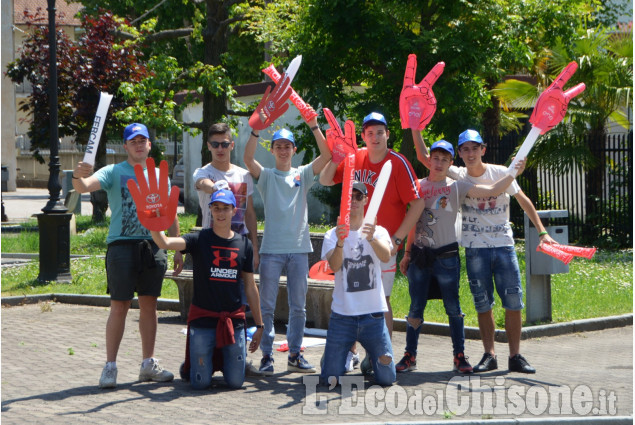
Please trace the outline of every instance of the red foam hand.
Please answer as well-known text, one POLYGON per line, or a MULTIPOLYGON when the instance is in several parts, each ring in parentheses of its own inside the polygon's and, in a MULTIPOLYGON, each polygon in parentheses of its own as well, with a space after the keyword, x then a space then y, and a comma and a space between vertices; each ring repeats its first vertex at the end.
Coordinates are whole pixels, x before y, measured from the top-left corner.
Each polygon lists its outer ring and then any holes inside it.
POLYGON ((585 90, 585 84, 582 82, 564 93, 563 87, 577 70, 578 66, 576 62, 570 62, 564 69, 558 77, 554 81, 540 96, 536 104, 533 112, 529 120, 533 126, 541 130, 540 134, 544 134, 562 121, 566 113, 570 100, 585 90))
POLYGON ((249 124, 253 129, 260 130, 266 129, 273 122, 287 111, 289 105, 286 103, 291 93, 290 79, 286 76, 278 82, 272 92, 271 87, 267 88, 263 97, 249 120, 249 124))
POLYGON ((355 124, 350 120, 345 121, 345 132, 343 133, 337 121, 329 108, 324 108, 323 110, 330 127, 326 132, 327 143, 332 154, 332 160, 335 164, 339 164, 348 154, 354 154, 357 150, 356 136, 355 129, 355 124))
POLYGON ((557 259, 561 261, 567 266, 573 258, 572 254, 562 251, 551 244, 544 243, 538 245, 536 251, 538 252, 542 252, 557 259))
POLYGON ((415 85, 414 79, 416 74, 417 62, 416 55, 409 54, 404 79, 403 86, 400 97, 400 112, 401 124, 403 129, 410 128, 419 130, 423 130, 431 120, 436 111, 437 101, 431 88, 443 72, 445 64, 442 62, 437 63, 419 84, 415 85))
POLYGON ((571 254, 575 256, 582 257, 587 259, 591 259, 594 255, 597 249, 593 247, 589 248, 585 247, 581 247, 566 245, 556 244, 552 244, 553 246, 562 251, 571 254))
MULTIPOLYGON (((291 89, 290 101, 296 106, 303 118, 307 123, 317 116, 315 110, 300 97, 295 90, 291 89)), ((279 72, 275 68, 272 64, 270 66, 262 70, 262 72, 269 76, 276 84, 280 80, 281 76, 279 72)))
POLYGON ((340 207, 339 224, 344 226, 345 229, 341 238, 345 238, 348 236, 350 228, 350 215, 351 207, 352 185, 354 179, 355 163, 355 155, 350 153, 345 159, 340 207))
POLYGON ((163 231, 169 228, 175 220, 178 205, 179 189, 177 186, 172 186, 168 198, 168 165, 165 160, 161 161, 160 166, 159 182, 157 186, 157 181, 155 163, 152 158, 146 158, 147 172, 147 181, 143 171, 143 167, 137 163, 134 168, 137 183, 132 179, 127 180, 127 185, 130 192, 135 203, 138 218, 141 224, 149 230, 158 231, 163 231))

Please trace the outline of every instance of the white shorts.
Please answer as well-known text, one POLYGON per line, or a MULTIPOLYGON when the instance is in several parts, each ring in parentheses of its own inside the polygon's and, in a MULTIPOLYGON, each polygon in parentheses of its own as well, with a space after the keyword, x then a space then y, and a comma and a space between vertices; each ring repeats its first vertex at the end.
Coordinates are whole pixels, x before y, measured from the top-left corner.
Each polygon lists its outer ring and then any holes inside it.
POLYGON ((396 260, 397 256, 395 255, 390 258, 388 262, 381 262, 382 276, 382 283, 385 294, 388 298, 391 294, 394 282, 397 266, 396 260))

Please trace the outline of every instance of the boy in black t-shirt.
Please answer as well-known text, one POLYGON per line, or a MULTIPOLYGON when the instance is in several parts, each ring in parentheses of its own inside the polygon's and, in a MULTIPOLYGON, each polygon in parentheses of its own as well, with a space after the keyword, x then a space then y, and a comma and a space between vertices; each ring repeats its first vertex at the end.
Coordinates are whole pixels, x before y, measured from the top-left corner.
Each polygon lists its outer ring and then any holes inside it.
POLYGON ((212 227, 196 233, 190 233, 180 237, 167 237, 163 232, 151 231, 153 239, 158 246, 164 249, 176 250, 191 254, 193 259, 193 281, 194 289, 191 307, 188 317, 188 349, 186 355, 185 369, 189 368, 190 381, 193 388, 202 390, 210 386, 213 370, 222 370, 225 381, 231 388, 240 388, 244 382, 246 353, 244 328, 245 324, 245 315, 241 295, 239 277, 244 281, 246 295, 257 329, 248 348, 253 353, 259 346, 262 334, 262 322, 258 290, 255 284, 253 273, 253 248, 250 240, 231 230, 231 220, 236 211, 236 200, 231 190, 221 189, 213 193, 209 205, 213 220, 212 227), (222 349, 222 357, 213 356, 215 348, 222 349), (222 369, 216 363, 222 358, 222 369))

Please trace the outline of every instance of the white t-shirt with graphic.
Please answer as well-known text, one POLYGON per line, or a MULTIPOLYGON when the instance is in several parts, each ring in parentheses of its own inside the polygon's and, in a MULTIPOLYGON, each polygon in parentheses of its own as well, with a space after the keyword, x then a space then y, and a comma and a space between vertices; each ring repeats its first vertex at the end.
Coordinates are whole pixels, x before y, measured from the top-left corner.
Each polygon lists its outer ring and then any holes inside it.
MULTIPOLYGON (((509 219, 510 197, 518 193, 521 189, 515 180, 504 192, 497 196, 482 198, 473 198, 466 196, 462 206, 462 229, 461 246, 475 248, 514 246, 513 234, 509 219)), ((486 171, 480 177, 473 177, 469 175, 465 167, 451 166, 447 175, 457 180, 463 180, 471 183, 488 185, 494 183, 507 175, 507 167, 490 164, 486 164, 486 171)))
MULTIPOLYGON (((245 223, 245 214, 248 196, 253 195, 253 180, 250 173, 246 170, 233 164, 228 171, 221 171, 209 164, 202 167, 196 169, 193 174, 193 180, 194 184, 201 179, 210 179, 215 182, 222 180, 227 181, 229 188, 233 193, 236 199, 236 213, 232 219, 232 230, 243 235, 248 233, 245 223)), ((199 198, 199 203, 202 213, 202 228, 209 228, 212 224, 212 218, 209 206, 211 195, 202 190, 196 190, 199 198)))
MULTIPOLYGON (((366 236, 360 231, 351 230, 348 237, 344 240, 343 251, 343 263, 341 269, 335 272, 334 281, 333 299, 331 307, 332 311, 342 315, 351 316, 388 311, 381 278, 381 262, 375 253, 370 243, 366 240, 366 236)), ((325 234, 322 249, 322 258, 326 260, 326 254, 335 248, 337 241, 336 228, 332 228, 325 234)), ((391 240, 387 230, 380 226, 375 226, 374 238, 387 243, 392 250, 391 240)))

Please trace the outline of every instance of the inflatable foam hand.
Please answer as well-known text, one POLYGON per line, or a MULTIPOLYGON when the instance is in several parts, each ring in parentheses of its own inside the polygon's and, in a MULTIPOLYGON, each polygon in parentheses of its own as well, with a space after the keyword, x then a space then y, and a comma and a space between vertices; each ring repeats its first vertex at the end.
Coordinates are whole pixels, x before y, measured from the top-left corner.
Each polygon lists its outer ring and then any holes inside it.
POLYGON ((288 100, 291 93, 290 81, 289 77, 285 75, 276 85, 272 92, 271 87, 267 88, 263 97, 249 120, 249 124, 253 129, 260 130, 267 128, 270 124, 287 111, 289 105, 285 102, 288 100))
POLYGON ((158 231, 163 231, 169 228, 175 220, 178 203, 179 189, 176 185, 172 187, 168 198, 168 165, 165 160, 160 163, 160 170, 159 183, 157 186, 156 170, 154 161, 151 157, 146 160, 148 180, 144 175, 142 165, 136 164, 134 169, 137 182, 132 179, 128 180, 127 185, 135 203, 137 211, 137 215, 141 224, 149 230, 158 231))
POLYGON ((345 132, 343 133, 337 121, 331 111, 327 108, 323 108, 325 116, 330 126, 326 133, 327 142, 332 154, 332 159, 333 163, 338 164, 349 154, 353 154, 357 151, 357 147, 355 129, 355 125, 351 120, 347 120, 345 124, 345 132))
POLYGON ((563 87, 577 70, 578 66, 576 62, 570 62, 564 69, 558 77, 554 81, 540 96, 536 104, 533 112, 529 120, 533 126, 540 129, 540 134, 544 134, 562 121, 566 113, 570 100, 585 90, 585 84, 581 83, 563 93, 563 87))
POLYGON ((415 85, 414 81, 417 65, 416 55, 410 53, 405 73, 403 86, 400 97, 400 116, 403 129, 410 128, 419 130, 423 130, 431 120, 436 111, 437 101, 431 88, 443 72, 445 64, 442 62, 437 63, 418 85, 415 85))

